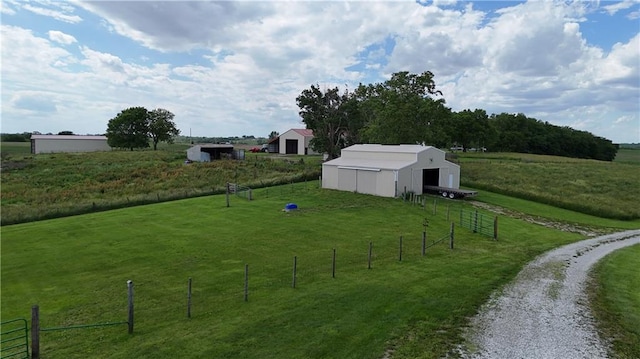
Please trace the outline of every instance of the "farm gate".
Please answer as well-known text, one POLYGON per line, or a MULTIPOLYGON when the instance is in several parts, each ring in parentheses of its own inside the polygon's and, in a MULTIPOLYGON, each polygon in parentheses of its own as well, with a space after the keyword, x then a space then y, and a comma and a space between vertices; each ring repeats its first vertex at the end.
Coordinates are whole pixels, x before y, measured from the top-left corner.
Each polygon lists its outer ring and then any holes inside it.
POLYGON ((29 347, 28 334, 27 319, 20 318, 16 319, 0 322, 0 359, 10 358, 13 359, 29 359, 29 347))
POLYGON ((492 218, 492 217, 479 213, 477 210, 471 211, 461 209, 460 214, 459 225, 464 228, 467 228, 475 233, 479 233, 488 236, 493 237, 493 239, 497 239, 498 233, 497 217, 492 218))

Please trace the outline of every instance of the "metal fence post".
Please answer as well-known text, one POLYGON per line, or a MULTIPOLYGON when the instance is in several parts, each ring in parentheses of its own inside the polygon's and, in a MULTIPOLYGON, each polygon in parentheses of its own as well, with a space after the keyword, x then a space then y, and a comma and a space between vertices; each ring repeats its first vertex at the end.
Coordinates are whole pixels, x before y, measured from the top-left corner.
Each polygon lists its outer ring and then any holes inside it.
POLYGON ((127 281, 128 295, 128 333, 132 335, 134 328, 134 301, 133 282, 130 280, 127 281))
POLYGON ((190 276, 188 279, 188 296, 187 317, 190 318, 191 318, 191 314, 192 296, 192 279, 190 276))
POLYGON ((475 211, 475 212, 473 228, 473 232, 476 233, 477 233, 478 223, 478 210, 475 211))
POLYGON ((40 333, 39 312, 39 305, 32 305, 31 329, 31 359, 39 359, 40 350, 39 345, 40 342, 39 337, 40 333))
POLYGON ((226 186, 226 207, 230 207, 230 200, 229 195, 230 189, 230 185, 227 181, 226 186))
POLYGON ((454 224, 452 221, 451 225, 450 234, 450 249, 454 249, 454 224))
POLYGON ((399 243, 399 261, 402 261, 402 254, 403 236, 400 236, 399 243))
POLYGON ((335 278, 336 268, 336 250, 334 247, 333 251, 332 266, 332 278, 335 278))
POLYGON ((371 269, 372 251, 372 242, 369 242, 368 259, 368 269, 371 269))
POLYGON ((495 216, 494 221, 494 232, 493 239, 496 240, 498 239, 498 218, 499 217, 495 216))
POLYGON ((293 269, 293 275, 292 284, 292 288, 296 288, 296 284, 297 268, 297 256, 294 256, 293 269))
POLYGON ((245 263, 244 285, 244 301, 247 302, 248 300, 248 285, 249 265, 245 263))

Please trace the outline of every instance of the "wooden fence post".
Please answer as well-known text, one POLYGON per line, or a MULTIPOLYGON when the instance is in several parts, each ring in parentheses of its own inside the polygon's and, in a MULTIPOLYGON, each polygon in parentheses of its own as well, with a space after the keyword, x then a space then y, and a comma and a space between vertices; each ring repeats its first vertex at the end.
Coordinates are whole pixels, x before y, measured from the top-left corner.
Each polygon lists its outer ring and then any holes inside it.
POLYGON ((190 276, 188 279, 188 296, 187 317, 190 318, 191 318, 191 314, 192 296, 192 279, 190 276))
POLYGON ((227 181, 226 186, 226 207, 230 207, 230 200, 229 195, 230 189, 230 185, 227 181))
POLYGON ((433 210, 433 215, 436 215, 437 211, 437 201, 438 200, 434 199, 433 210))
POLYGON ((129 334, 133 334, 134 326, 134 299, 133 294, 134 296, 133 287, 133 282, 130 280, 127 281, 128 295, 128 332, 129 334))
POLYGON ((454 249, 454 224, 452 221, 451 225, 450 234, 450 249, 454 249))
POLYGON ((39 305, 32 305, 31 328, 31 359, 39 359, 40 349, 40 342, 39 337, 40 333, 39 312, 39 305))

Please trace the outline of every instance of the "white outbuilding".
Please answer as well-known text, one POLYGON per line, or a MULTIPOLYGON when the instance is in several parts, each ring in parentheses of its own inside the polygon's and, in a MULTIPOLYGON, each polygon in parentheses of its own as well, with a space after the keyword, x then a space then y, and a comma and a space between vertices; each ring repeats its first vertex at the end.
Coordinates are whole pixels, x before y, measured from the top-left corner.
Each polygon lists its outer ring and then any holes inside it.
POLYGON ((239 152, 234 150, 234 146, 230 144, 198 144, 191 147, 187 150, 187 159, 196 162, 210 162, 214 160, 227 159, 244 159, 244 151, 239 152), (238 158, 240 152, 243 158, 238 158))
POLYGON ((398 145, 359 144, 342 149, 341 157, 322 163, 322 188, 341 190, 387 197, 398 197, 404 192, 412 192, 416 194, 425 193, 425 186, 434 186, 458 189, 460 182, 460 167, 456 164, 445 160, 445 152, 432 146, 412 145, 398 145))
POLYGON ((278 152, 281 154, 292 154, 303 155, 318 154, 310 148, 310 142, 314 136, 312 130, 308 129, 290 129, 279 136, 279 145, 278 152))
POLYGON ((82 135, 31 135, 31 153, 35 154, 44 153, 82 152, 108 151, 112 148, 108 145, 106 136, 82 135))

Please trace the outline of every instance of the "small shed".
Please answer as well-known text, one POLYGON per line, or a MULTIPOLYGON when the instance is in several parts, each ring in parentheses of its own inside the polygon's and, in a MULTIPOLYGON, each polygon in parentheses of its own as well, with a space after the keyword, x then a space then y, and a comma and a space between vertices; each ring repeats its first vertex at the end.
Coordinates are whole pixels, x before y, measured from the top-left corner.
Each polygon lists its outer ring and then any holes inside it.
POLYGON ((271 138, 267 143, 267 152, 270 153, 279 153, 280 146, 279 145, 280 138, 278 135, 277 137, 271 138))
POLYGON ((386 197, 397 197, 404 192, 425 193, 424 186, 438 186, 458 189, 460 181, 460 167, 456 164, 445 160, 445 152, 432 146, 412 145, 398 145, 359 144, 342 149, 340 157, 322 164, 322 188, 334 189, 369 194, 386 197))
POLYGON ((192 161, 199 162, 209 162, 214 160, 227 159, 244 159, 244 151, 234 151, 234 146, 231 144, 197 144, 187 150, 187 158, 192 161))
POLYGON ((44 153, 82 152, 108 151, 112 148, 108 145, 106 136, 84 135, 35 135, 31 135, 31 153, 35 154, 44 153))
POLYGON ((279 154, 296 154, 300 155, 317 154, 310 147, 310 142, 313 137, 313 131, 309 129, 290 129, 279 136, 279 154))

